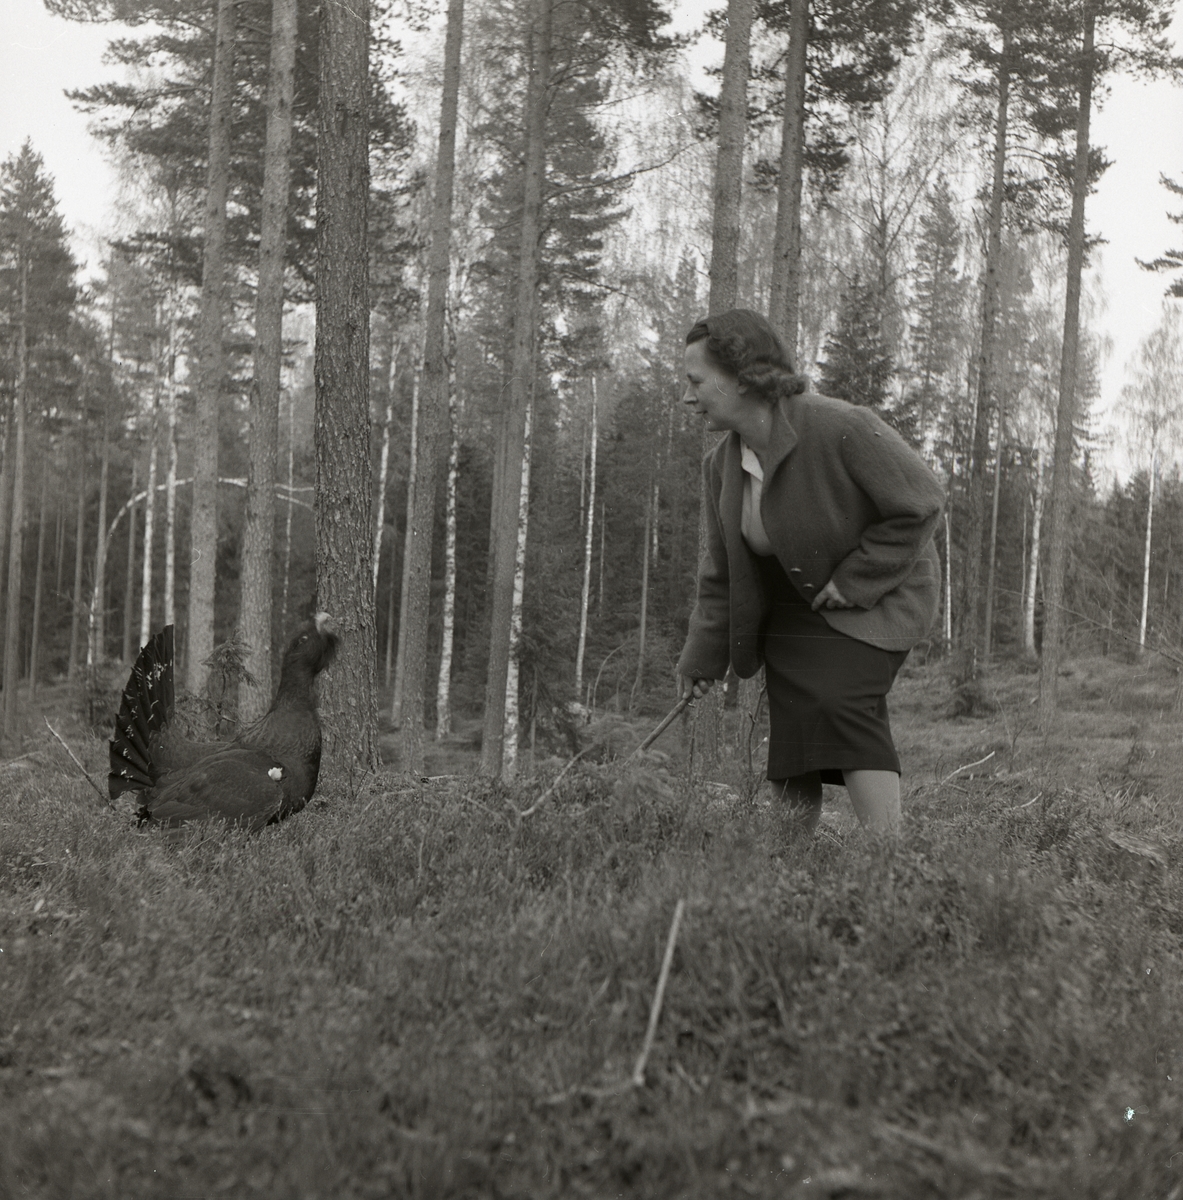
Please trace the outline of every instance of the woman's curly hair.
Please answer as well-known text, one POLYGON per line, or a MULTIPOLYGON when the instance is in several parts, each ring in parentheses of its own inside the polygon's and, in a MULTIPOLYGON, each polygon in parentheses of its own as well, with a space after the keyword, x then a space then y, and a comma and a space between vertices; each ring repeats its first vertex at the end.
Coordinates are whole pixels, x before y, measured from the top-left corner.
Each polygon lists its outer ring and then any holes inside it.
POLYGON ((749 309, 732 309, 697 322, 690 330, 686 339, 687 346, 705 339, 707 352, 716 364, 769 403, 806 391, 809 385, 807 378, 796 373, 790 356, 766 318, 749 309))

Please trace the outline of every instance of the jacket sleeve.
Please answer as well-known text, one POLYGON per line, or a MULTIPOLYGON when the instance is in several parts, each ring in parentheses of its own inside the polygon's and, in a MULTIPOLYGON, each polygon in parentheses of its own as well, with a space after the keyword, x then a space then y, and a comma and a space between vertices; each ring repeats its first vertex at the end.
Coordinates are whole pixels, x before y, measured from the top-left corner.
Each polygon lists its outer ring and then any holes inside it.
POLYGON ((688 635, 677 666, 678 674, 694 678, 721 679, 725 677, 730 660, 729 646, 730 628, 730 580, 726 545, 719 513, 721 478, 715 478, 714 454, 706 456, 703 466, 703 502, 706 525, 706 546, 700 562, 695 606, 690 618, 688 635))
POLYGON ((871 500, 881 518, 863 531, 858 547, 835 568, 832 579, 843 596, 858 607, 870 608, 905 580, 933 534, 943 508, 945 492, 936 476, 901 436, 868 408, 855 408, 842 439, 841 456, 849 476, 871 500))

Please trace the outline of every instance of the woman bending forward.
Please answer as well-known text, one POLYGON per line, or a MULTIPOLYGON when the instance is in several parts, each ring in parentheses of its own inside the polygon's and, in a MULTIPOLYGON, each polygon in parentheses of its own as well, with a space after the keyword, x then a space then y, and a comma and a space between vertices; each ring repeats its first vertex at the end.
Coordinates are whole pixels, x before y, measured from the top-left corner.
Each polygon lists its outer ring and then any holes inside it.
POLYGON ((899 762, 888 722, 886 696, 909 650, 931 628, 939 603, 939 563, 932 539, 945 497, 936 476, 898 434, 867 408, 808 392, 770 323, 754 312, 736 308, 696 324, 687 335, 685 404, 705 419, 708 430, 729 432, 703 460, 707 544, 699 575, 697 599, 678 669, 680 696, 701 697, 731 664, 742 679, 764 667, 771 719, 767 775, 801 827, 812 832, 821 814, 823 782, 845 783, 860 823, 874 829, 894 829, 900 818, 899 762))

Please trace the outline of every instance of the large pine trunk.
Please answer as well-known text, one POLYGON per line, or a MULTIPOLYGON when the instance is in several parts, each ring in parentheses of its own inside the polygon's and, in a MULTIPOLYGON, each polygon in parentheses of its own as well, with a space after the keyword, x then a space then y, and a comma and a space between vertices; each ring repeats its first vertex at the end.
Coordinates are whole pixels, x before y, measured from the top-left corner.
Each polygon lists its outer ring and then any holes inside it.
POLYGON ((242 580, 239 624, 246 647, 245 665, 255 684, 245 682, 239 689, 240 719, 249 721, 262 716, 270 705, 272 692, 271 663, 276 464, 282 356, 282 327, 285 255, 296 38, 296 0, 273 0, 258 276, 255 322, 254 379, 251 391, 251 433, 243 549, 242 580))
POLYGON ((984 290, 968 492, 967 530, 962 575, 959 639, 955 670, 959 683, 974 681, 979 672, 982 646, 981 571, 985 533, 986 478, 995 381, 995 360, 1001 305, 1002 232, 1010 81, 1011 34, 1005 30, 997 72, 997 104, 993 158, 993 172, 988 219, 984 290))
POLYGON ((801 248, 801 211, 804 164, 804 117, 807 43, 809 23, 809 0, 790 0, 790 41, 787 55, 777 207, 769 307, 769 321, 780 334, 796 366, 799 315, 801 248))
POLYGON ((223 329, 225 314, 225 258, 226 210, 230 171, 230 150, 233 109, 236 0, 218 0, 208 143, 207 186, 205 201, 201 300, 197 344, 196 389, 190 543, 191 559, 189 586, 186 684, 190 692, 204 693, 209 670, 206 664, 214 644, 214 605, 217 550, 217 494, 220 391, 224 372, 223 329))
POLYGON ((1068 232, 1068 254, 1064 324, 1052 474, 1048 561, 1045 582, 1045 610, 1040 673, 1039 717, 1046 726, 1056 713, 1062 620, 1061 605, 1066 565, 1072 483, 1071 479, 1076 405, 1081 285, 1085 240, 1085 205, 1089 184, 1089 135, 1093 81, 1095 69, 1094 48, 1095 10, 1089 5, 1084 14, 1072 203, 1068 232))
MULTIPOLYGON (((718 146, 714 179, 712 236, 708 313, 720 313, 737 306, 743 164, 747 114, 747 95, 750 66, 750 36, 754 0, 729 0, 720 103, 718 146)), ((696 727, 701 735, 701 763, 708 769, 718 765, 723 743, 724 685, 722 681, 700 703, 701 714, 696 727)), ((699 542, 700 559, 706 550, 705 504, 700 509, 699 542)), ((751 694, 745 694, 745 702, 752 703, 751 694)))
POLYGON ((449 281, 451 227, 464 0, 448 0, 442 97, 431 227, 422 392, 418 428, 418 465, 413 508, 409 513, 405 553, 409 560, 407 598, 399 620, 405 631, 402 682, 401 766, 408 772, 422 773, 423 759, 425 691, 433 538, 437 485, 447 408, 446 310, 449 281))
POLYGON ((320 685, 327 757, 338 768, 350 771, 375 769, 378 764, 375 699, 376 643, 370 556, 372 552, 372 475, 370 449, 368 260, 366 218, 368 191, 368 89, 369 0, 357 0, 349 5, 329 4, 322 11, 318 140, 317 229, 317 298, 315 355, 316 557, 318 606, 332 615, 342 635, 341 651, 320 685))
POLYGON ((506 679, 504 740, 502 779, 512 780, 517 774, 520 722, 519 690, 520 684, 520 654, 526 554, 528 538, 530 482, 531 474, 531 439, 532 407, 527 411, 524 448, 520 471, 519 498, 510 631, 510 649, 506 679))
POLYGON ((546 149, 545 131, 550 70, 553 0, 534 0, 531 34, 530 74, 524 116, 525 139, 522 219, 514 311, 514 329, 509 402, 495 464, 491 524, 490 637, 481 759, 481 773, 495 777, 502 776, 506 686, 509 664, 522 461, 525 447, 525 422, 535 374, 535 322, 546 149))

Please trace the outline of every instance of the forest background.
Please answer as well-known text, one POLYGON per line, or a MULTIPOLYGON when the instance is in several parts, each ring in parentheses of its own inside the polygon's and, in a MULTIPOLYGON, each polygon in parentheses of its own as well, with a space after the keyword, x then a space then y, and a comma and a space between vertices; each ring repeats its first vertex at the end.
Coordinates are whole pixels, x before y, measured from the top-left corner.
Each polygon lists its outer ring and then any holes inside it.
MULTIPOLYGON (((408 545, 425 369, 433 199, 438 195, 441 13, 376 6, 371 44, 369 258, 372 569, 354 582, 370 611, 379 700, 392 725, 449 734, 488 721, 490 681, 506 707, 497 773, 513 774, 521 738, 532 754, 566 753, 582 709, 663 710, 692 598, 698 539, 700 428, 678 407, 684 330, 707 309, 720 262, 714 179, 722 119, 717 74, 695 66, 695 36, 727 29, 722 12, 670 13, 654 4, 608 6, 616 21, 557 16, 545 79, 536 317, 525 406, 515 406, 514 286, 520 283, 532 55, 540 53, 535 6, 469 2, 460 62, 454 211, 447 244, 446 395, 425 614, 411 623, 408 545), (508 496, 517 517, 508 623, 494 612, 495 535, 508 496), (399 687, 409 643, 424 654, 425 704, 406 713, 399 687), (503 465, 513 412, 524 422, 521 469, 503 465), (503 675, 488 669, 499 626, 510 633, 503 675)), ((205 318, 215 6, 79 3, 53 5, 75 19, 132 18, 111 44, 120 82, 79 79, 73 96, 120 173, 120 201, 99 267, 82 277, 43 162, 30 142, 3 165, 1 594, 4 605, 5 736, 15 751, 19 692, 55 678, 84 680, 99 699, 153 628, 175 620, 190 682, 226 718, 256 702, 242 675, 265 639, 243 635, 248 483, 257 356, 271 4, 237 4, 226 204, 224 321, 218 342, 216 567, 207 641, 192 649, 193 473, 201 456, 199 343, 205 318)), ((939 541, 946 574, 942 618, 923 654, 954 652, 968 686, 994 655, 1037 656, 1042 644, 1053 448, 1063 381, 1063 336, 1079 49, 1019 5, 834 4, 810 10, 800 248, 798 359, 822 390, 873 406, 912 440, 948 484, 951 505, 939 541)), ((1127 378, 1115 431, 1095 416, 1106 349, 1098 332, 1104 297, 1085 290, 1064 521, 1063 639, 1069 650, 1180 643, 1178 409, 1183 334, 1170 302, 1127 378), (1096 466, 1117 439, 1132 469, 1121 478, 1096 466)), ((299 4, 295 50, 292 145, 286 211, 282 377, 269 571, 270 639, 274 646, 316 594, 314 317, 319 25, 316 6, 299 4)), ((784 171, 784 91, 793 4, 756 5, 749 51, 733 300, 769 308, 784 171)), ((1167 76, 1174 65, 1135 5, 1104 8, 1122 52, 1098 51, 1098 98, 1118 66, 1167 76)), ((1169 272, 1181 259, 1149 244, 1144 252, 1169 272)), ((1170 8, 1147 8, 1165 28, 1170 8)), ((322 509, 348 500, 320 493, 322 509)))

